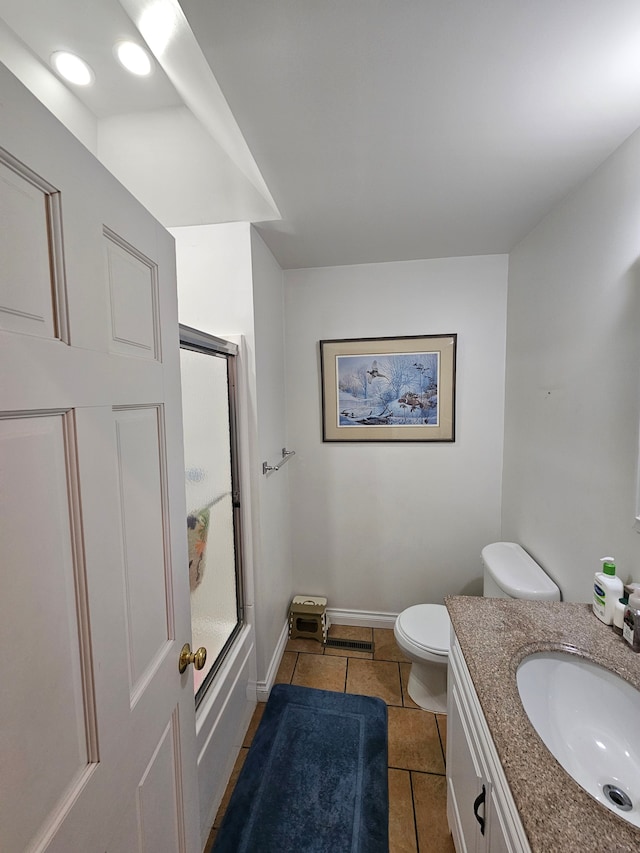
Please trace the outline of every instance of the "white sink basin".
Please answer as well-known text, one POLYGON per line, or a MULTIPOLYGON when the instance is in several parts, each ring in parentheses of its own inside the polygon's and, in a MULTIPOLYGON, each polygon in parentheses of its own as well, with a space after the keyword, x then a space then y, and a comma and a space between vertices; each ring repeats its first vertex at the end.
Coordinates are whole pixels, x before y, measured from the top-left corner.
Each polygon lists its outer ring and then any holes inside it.
POLYGON ((593 797, 620 817, 640 827, 640 691, 610 671, 570 653, 558 652, 544 652, 527 656, 517 669, 517 683, 522 703, 530 721, 545 745, 568 774, 593 797))

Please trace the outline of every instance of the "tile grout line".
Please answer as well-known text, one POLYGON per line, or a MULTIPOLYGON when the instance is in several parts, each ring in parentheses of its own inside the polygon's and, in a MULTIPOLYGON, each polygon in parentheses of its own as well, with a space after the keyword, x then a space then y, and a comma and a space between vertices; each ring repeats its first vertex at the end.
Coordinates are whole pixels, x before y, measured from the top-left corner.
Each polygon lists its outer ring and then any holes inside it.
POLYGON ((416 853, 420 853, 419 848, 419 842, 417 820, 414 791, 413 784, 413 771, 409 771, 409 777, 411 796, 411 800, 413 816, 414 832, 415 845, 416 853))
POLYGON ((403 684, 402 677, 402 670, 399 661, 398 666, 400 679, 400 683, 402 700, 402 706, 407 707, 405 700, 405 688, 403 684))
POLYGON ((294 665, 292 669, 290 677, 289 684, 293 684, 293 681, 297 667, 299 659, 299 652, 295 652, 296 656, 294 665))
POLYGON ((436 713, 435 717, 436 727, 438 734, 441 750, 443 758, 443 762, 446 770, 446 751, 444 746, 440 729, 440 725, 438 720, 438 716, 436 713))
POLYGON ((420 770, 412 769, 414 768, 401 767, 393 765, 388 765, 388 769, 398 770, 406 772, 415 773, 421 774, 427 776, 432 776, 440 778, 446 778, 446 773, 439 773, 435 771, 420 770))

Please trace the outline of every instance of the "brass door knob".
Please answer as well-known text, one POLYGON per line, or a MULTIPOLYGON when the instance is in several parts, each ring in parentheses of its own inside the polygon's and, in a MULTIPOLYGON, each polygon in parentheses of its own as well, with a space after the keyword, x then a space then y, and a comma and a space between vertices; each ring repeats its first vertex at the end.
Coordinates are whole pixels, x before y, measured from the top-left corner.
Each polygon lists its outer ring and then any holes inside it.
POLYGON ((206 661, 207 653, 206 649, 204 647, 200 647, 196 652, 191 652, 190 644, 186 643, 182 648, 179 659, 179 672, 182 674, 187 668, 189 664, 193 664, 196 670, 201 670, 204 666, 206 661))

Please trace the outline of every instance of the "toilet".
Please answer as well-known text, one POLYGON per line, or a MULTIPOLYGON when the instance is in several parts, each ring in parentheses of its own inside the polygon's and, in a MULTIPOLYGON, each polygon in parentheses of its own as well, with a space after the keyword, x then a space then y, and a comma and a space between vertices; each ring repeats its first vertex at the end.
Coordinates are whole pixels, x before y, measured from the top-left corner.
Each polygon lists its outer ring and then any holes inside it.
MULTIPOLYGON (((447 667, 450 644, 450 620, 445 606, 437 604, 418 604, 409 607, 400 613, 394 625, 394 633, 398 646, 411 663, 411 667, 407 689, 410 697, 421 709, 437 713, 446 713, 447 699, 447 667)), ((488 597, 514 598, 533 600, 560 601, 561 595, 559 588, 521 546, 512 542, 497 542, 485 546, 482 551, 483 575, 483 596, 488 597)))

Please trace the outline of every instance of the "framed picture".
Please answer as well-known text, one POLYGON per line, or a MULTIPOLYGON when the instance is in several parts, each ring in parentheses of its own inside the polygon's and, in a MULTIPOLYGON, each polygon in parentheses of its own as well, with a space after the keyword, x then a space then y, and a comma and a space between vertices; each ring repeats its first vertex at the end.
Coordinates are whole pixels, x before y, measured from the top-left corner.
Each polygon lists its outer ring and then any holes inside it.
POLYGON ((349 339, 320 341, 323 435, 323 441, 442 441, 451 442, 455 440, 455 379, 457 334, 349 339))

